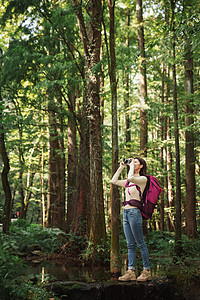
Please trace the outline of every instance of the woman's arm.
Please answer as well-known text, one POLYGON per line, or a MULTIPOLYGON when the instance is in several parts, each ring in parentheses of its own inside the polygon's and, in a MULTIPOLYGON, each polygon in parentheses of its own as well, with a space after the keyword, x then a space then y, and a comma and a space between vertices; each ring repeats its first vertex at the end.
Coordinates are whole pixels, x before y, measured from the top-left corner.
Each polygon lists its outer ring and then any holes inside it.
POLYGON ((117 179, 119 178, 119 176, 123 170, 125 166, 126 165, 122 165, 120 162, 120 167, 118 168, 116 172, 113 176, 111 180, 111 183, 115 185, 122 186, 120 187, 125 187, 125 185, 127 181, 128 180, 121 180, 117 179))
POLYGON ((143 176, 138 176, 140 177, 134 176, 132 176, 128 178, 128 181, 137 185, 142 185, 147 183, 147 177, 143 176))
POLYGON ((134 176, 134 159, 132 159, 131 163, 129 165, 130 169, 129 167, 128 178, 129 181, 129 177, 130 178, 134 176))

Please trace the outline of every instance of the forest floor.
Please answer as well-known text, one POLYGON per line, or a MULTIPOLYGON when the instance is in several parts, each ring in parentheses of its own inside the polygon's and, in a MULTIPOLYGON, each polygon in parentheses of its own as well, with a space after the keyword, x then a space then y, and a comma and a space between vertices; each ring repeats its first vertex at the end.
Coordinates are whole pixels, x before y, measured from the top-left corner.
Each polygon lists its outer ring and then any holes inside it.
MULTIPOLYGON (((81 282, 87 284, 92 288, 92 283, 106 282, 112 284, 114 280, 118 285, 117 277, 113 277, 110 271, 109 263, 110 253, 110 243, 109 238, 105 244, 99 246, 95 254, 92 247, 88 247, 89 243, 87 237, 74 235, 65 233, 56 228, 42 228, 37 224, 31 224, 23 220, 19 220, 11 224, 9 235, 5 235, 0 231, 0 289, 2 293, 13 293, 21 296, 22 289, 24 294, 35 293, 43 295, 43 285, 59 282, 81 282)), ((182 288, 186 289, 195 290, 196 286, 200 284, 200 239, 192 240, 183 235, 182 240, 183 251, 181 257, 176 256, 174 250, 174 233, 154 231, 151 231, 146 239, 150 254, 151 270, 153 279, 152 284, 160 281, 164 283, 171 281, 182 288)), ((122 264, 121 273, 125 272, 127 260, 127 248, 123 233, 120 237, 121 260, 122 264)), ((137 264, 136 275, 139 275, 142 269, 142 258, 139 250, 137 250, 137 264)))
MULTIPOLYGON (((157 265, 157 259, 154 255, 150 256, 151 261, 153 266, 151 270, 152 276, 152 280, 141 285, 141 283, 134 282, 130 283, 126 282, 122 283, 117 280, 117 276, 113 276, 110 272, 108 263, 103 266, 93 264, 93 266, 86 265, 78 259, 72 258, 67 260, 59 257, 45 256, 37 260, 37 256, 28 256, 28 267, 26 270, 26 275, 34 275, 33 279, 44 281, 46 280, 46 288, 51 291, 55 292, 57 296, 62 298, 64 294, 72 299, 76 299, 77 295, 81 294, 82 300, 87 299, 104 299, 115 300, 123 296, 127 299, 133 299, 131 295, 140 296, 141 299, 165 299, 167 293, 170 299, 195 300, 200 300, 200 259, 187 259, 174 265, 169 255, 159 257, 166 261, 171 261, 171 264, 167 266, 157 265), (149 298, 149 292, 152 297, 157 296, 154 298, 149 298), (116 296, 115 292, 117 292, 118 298, 116 296), (111 297, 115 294, 114 298, 111 297), (101 293, 101 298, 99 298, 101 293)), ((136 276, 141 272, 141 263, 136 270, 136 276)))

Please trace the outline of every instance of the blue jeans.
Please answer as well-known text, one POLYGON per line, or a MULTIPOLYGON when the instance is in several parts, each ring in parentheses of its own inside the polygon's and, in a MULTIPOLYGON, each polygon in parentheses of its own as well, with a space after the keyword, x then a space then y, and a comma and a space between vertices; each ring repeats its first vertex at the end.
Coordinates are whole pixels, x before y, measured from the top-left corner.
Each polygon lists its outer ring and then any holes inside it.
POLYGON ((136 251, 136 242, 141 252, 143 260, 143 269, 150 269, 149 260, 149 255, 147 247, 144 240, 143 233, 142 222, 143 224, 142 216, 140 210, 137 208, 133 208, 129 209, 124 209, 123 214, 123 225, 124 231, 126 238, 128 250, 128 269, 135 269, 136 251))

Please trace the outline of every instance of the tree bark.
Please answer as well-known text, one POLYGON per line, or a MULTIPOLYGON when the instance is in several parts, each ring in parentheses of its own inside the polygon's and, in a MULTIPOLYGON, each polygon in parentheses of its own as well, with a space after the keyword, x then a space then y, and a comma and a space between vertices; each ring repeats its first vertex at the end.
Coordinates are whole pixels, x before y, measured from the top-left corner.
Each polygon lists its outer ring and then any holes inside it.
POLYGON ((68 146, 68 154, 67 175, 68 173, 67 182, 67 207, 66 228, 66 232, 70 232, 70 228, 73 232, 75 227, 76 222, 77 212, 78 211, 77 206, 77 178, 78 164, 77 151, 76 130, 76 126, 74 118, 75 105, 76 97, 75 90, 76 90, 72 83, 69 82, 68 89, 69 101, 71 105, 70 104, 68 115, 68 128, 67 126, 68 136, 67 140, 68 146))
MULTIPOLYGON (((164 231, 164 205, 165 207, 164 198, 164 193, 165 192, 161 193, 160 204, 160 230, 163 231, 164 231)), ((161 109, 161 140, 163 141, 165 138, 166 132, 166 128, 165 123, 166 125, 166 119, 161 109)), ((164 90, 165 84, 165 72, 164 67, 163 65, 162 74, 162 91, 161 98, 162 104, 164 104, 165 88, 164 90)), ((165 151, 164 147, 161 147, 160 152, 161 169, 164 170, 165 168, 164 151, 165 151)), ((164 179, 164 175, 161 179, 161 186, 164 187, 165 183, 164 179)))
POLYGON ((186 229, 186 235, 191 238, 197 238, 196 210, 195 183, 195 160, 194 141, 193 124, 194 126, 193 107, 193 96, 194 92, 193 83, 193 69, 192 46, 187 37, 185 43, 186 44, 185 49, 185 61, 184 65, 185 69, 185 93, 186 97, 185 110, 186 117, 185 118, 186 129, 185 136, 186 140, 185 141, 186 160, 185 164, 186 176, 186 194, 185 207, 186 229))
MULTIPOLYGON (((126 147, 129 151, 130 149, 131 137, 130 122, 129 111, 128 113, 129 107, 129 97, 130 99, 129 92, 129 88, 130 82, 129 78, 130 72, 128 65, 126 65, 125 68, 125 95, 124 99, 125 115, 125 137, 126 147)), ((130 40, 129 34, 130 28, 130 10, 131 9, 127 8, 127 19, 126 23, 127 29, 126 44, 126 46, 129 50, 130 40)))
POLYGON ((82 5, 75 0, 72 0, 72 2, 77 18, 82 41, 86 65, 87 95, 89 107, 89 127, 90 157, 90 202, 89 206, 91 211, 90 218, 90 242, 95 246, 101 243, 101 241, 106 239, 105 219, 104 210, 103 192, 102 173, 102 145, 101 126, 100 103, 100 97, 99 93, 100 89, 100 67, 98 67, 100 60, 101 36, 101 21, 102 15, 101 0, 93 1, 88 2, 87 11, 89 17, 89 21, 86 26, 82 10, 82 5))
POLYGON ((26 219, 26 206, 24 196, 24 184, 23 180, 25 161, 24 162, 23 143, 23 117, 21 111, 20 105, 18 104, 16 100, 12 100, 13 103, 15 107, 15 111, 16 115, 18 118, 18 131, 19 137, 18 148, 19 166, 19 182, 18 186, 20 199, 21 204, 20 208, 20 212, 19 217, 22 219, 26 219))
POLYGON ((172 28, 173 38, 172 42, 173 56, 173 61, 174 61, 172 66, 173 78, 173 95, 174 117, 174 126, 175 144, 176 166, 176 217, 175 230, 176 228, 175 237, 175 249, 176 255, 180 256, 181 254, 182 247, 181 246, 181 186, 180 165, 180 159, 179 138, 179 132, 178 117, 178 113, 177 92, 176 71, 176 66, 175 62, 176 56, 176 44, 175 37, 176 39, 175 24, 174 16, 175 12, 175 0, 171 0, 172 20, 172 28))
POLYGON ((62 99, 57 94, 57 97, 50 100, 48 105, 49 119, 49 163, 48 186, 48 197, 49 207, 48 222, 48 226, 53 227, 57 227, 64 230, 65 224, 65 163, 64 146, 62 120, 62 99), (56 114, 56 109, 61 113, 56 114))
MULTIPOLYGON (((148 131, 147 112, 145 108, 147 97, 147 90, 146 69, 146 65, 145 44, 144 34, 143 17, 143 13, 142 0, 136 0, 136 11, 138 27, 138 39, 139 61, 139 74, 140 96, 140 155, 147 157, 147 153, 148 131)), ((147 222, 145 219, 143 222, 143 229, 144 235, 147 235, 147 222)))
MULTIPOLYGON (((2 113, 3 113, 2 108, 3 98, 2 100, 1 88, 0 91, 0 104, 1 102, 0 111, 0 154, 2 158, 3 165, 3 169, 1 174, 2 184, 5 196, 4 208, 3 209, 4 213, 3 220, 3 231, 6 235, 9 231, 9 228, 11 219, 12 203, 13 205, 11 191, 8 179, 8 175, 10 168, 9 160, 6 149, 5 142, 4 130, 3 126, 2 113)), ((3 52, 1 48, 0 49, 0 57, 2 56, 3 52)), ((2 64, 0 61, 0 72, 1 70, 2 64)))
POLYGON ((89 150, 90 152, 89 145, 89 129, 87 109, 87 98, 84 92, 83 100, 83 104, 80 123, 80 135, 79 152, 78 175, 78 202, 76 222, 76 226, 75 231, 76 231, 79 225, 79 220, 83 221, 81 228, 82 229, 78 231, 82 234, 86 233, 89 237, 90 226, 90 222, 92 211, 90 211, 90 155, 89 150))
MULTIPOLYGON (((12 202, 12 198, 11 191, 8 179, 8 175, 10 168, 9 160, 6 149, 4 131, 2 119, 2 113, 0 109, 0 152, 2 159, 3 165, 3 169, 1 174, 2 184, 5 196, 4 208, 3 209, 4 213, 3 218, 3 231, 6 235, 9 231, 9 229, 11 218, 12 202)), ((0 100, 2 104, 2 100, 1 91, 0 93, 0 100)))
MULTIPOLYGON (((171 209, 173 204, 174 196, 174 189, 172 175, 172 163, 173 157, 170 143, 172 138, 172 133, 171 135, 172 128, 171 123, 170 116, 167 116, 167 121, 166 119, 167 125, 166 123, 167 129, 166 128, 167 136, 167 146, 166 150, 167 162, 167 197, 168 201, 167 205, 168 209, 167 216, 167 230, 171 232, 172 226, 175 230, 174 224, 172 218, 172 214, 171 209)), ((170 91, 170 69, 168 65, 167 71, 167 75, 166 92, 166 101, 167 105, 173 105, 169 99, 170 91)))
POLYGON ((9 160, 9 159, 7 155, 5 144, 4 135, 2 125, 0 129, 1 130, 0 137, 0 148, 2 160, 4 165, 1 176, 2 176, 2 182, 3 188, 5 195, 4 209, 3 224, 3 231, 4 233, 8 233, 9 231, 9 227, 11 219, 10 217, 11 215, 12 205, 11 207, 12 200, 10 187, 8 179, 8 174, 10 169, 9 160))
POLYGON ((147 99, 147 90, 146 69, 146 62, 145 47, 144 30, 143 21, 143 17, 142 0, 136 0, 136 10, 138 26, 138 38, 139 60, 139 73, 140 95, 140 106, 141 104, 140 113, 140 151, 144 156, 148 156, 147 155, 148 130, 147 113, 147 112, 145 108, 145 104, 147 99))
MULTIPOLYGON (((115 43, 115 1, 108 0, 109 13, 110 19, 110 35, 109 39, 110 49, 110 67, 109 71, 110 79, 112 106, 112 177, 116 171, 118 167, 118 131, 117 108, 117 91, 116 70, 116 66, 115 43)), ((120 206, 119 191, 117 186, 111 185, 110 199, 111 203, 111 254, 110 267, 111 273, 120 273, 121 267, 119 256, 119 226, 120 206)))

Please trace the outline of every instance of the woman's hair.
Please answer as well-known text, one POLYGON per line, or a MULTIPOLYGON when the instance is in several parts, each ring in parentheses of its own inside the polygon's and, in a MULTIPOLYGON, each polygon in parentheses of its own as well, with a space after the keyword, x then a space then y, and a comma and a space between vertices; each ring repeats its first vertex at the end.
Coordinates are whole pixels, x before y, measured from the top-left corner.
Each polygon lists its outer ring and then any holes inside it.
POLYGON ((139 164, 144 166, 140 169, 139 175, 140 174, 142 176, 146 176, 146 168, 147 170, 146 162, 143 158, 137 157, 134 158, 136 159, 141 163, 139 164))

